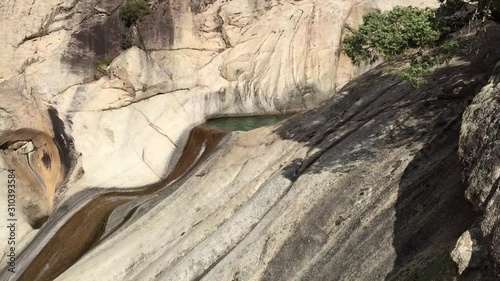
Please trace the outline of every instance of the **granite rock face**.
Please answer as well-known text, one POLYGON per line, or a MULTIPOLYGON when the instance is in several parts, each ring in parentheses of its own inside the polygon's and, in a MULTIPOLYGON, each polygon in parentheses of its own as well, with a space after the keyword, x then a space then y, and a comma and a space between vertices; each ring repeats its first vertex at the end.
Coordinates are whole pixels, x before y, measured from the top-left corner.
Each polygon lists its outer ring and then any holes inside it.
MULTIPOLYGON (((460 138, 460 155, 464 170, 463 178, 467 185, 466 196, 473 204, 484 213, 476 225, 476 237, 482 250, 476 253, 476 259, 482 260, 481 267, 473 267, 464 276, 464 280, 498 280, 500 276, 500 193, 500 119, 500 76, 496 74, 474 99, 464 115, 460 138)), ((497 74, 500 71, 497 66, 497 74)))
MULTIPOLYGON (((18 275, 0 275, 6 280, 43 280, 48 276, 61 280, 302 280, 426 280, 430 272, 452 278, 459 274, 449 256, 459 237, 479 218, 464 196, 467 185, 462 182, 462 164, 459 157, 459 139, 463 114, 476 94, 487 88, 489 78, 495 75, 495 66, 500 60, 498 51, 472 57, 465 49, 458 59, 436 71, 423 88, 415 89, 398 78, 399 65, 383 65, 362 75, 341 89, 336 96, 315 108, 277 125, 244 133, 231 133, 215 145, 208 134, 198 140, 197 149, 188 151, 202 161, 184 176, 153 192, 137 196, 136 191, 116 188, 106 194, 89 191, 72 197, 57 209, 20 257, 18 275), (53 247, 54 243, 74 243, 92 228, 100 228, 104 231, 95 242, 77 254, 53 247), (87 227, 81 229, 63 225, 80 210, 85 210, 81 218, 87 227), (103 215, 101 211, 125 198, 124 204, 110 210, 109 219, 92 222, 91 218, 103 215), (66 260, 36 271, 39 260, 66 260), (93 195, 98 200, 94 208, 84 207, 93 195), (210 142, 213 153, 201 156, 210 142)), ((492 47, 500 42, 498 25, 489 24, 483 45, 492 47)), ((475 231, 470 231, 470 242, 462 235, 464 248, 474 245, 475 231)), ((110 75, 141 77, 123 68, 110 75)), ((464 267, 475 263, 472 250, 470 256, 462 255, 464 267)), ((465 143, 462 137, 460 152, 465 143)))
MULTIPOLYGON (((278 113, 303 110, 314 106, 335 94, 338 88, 367 68, 354 68, 340 50, 340 44, 346 25, 355 26, 362 21, 362 15, 375 8, 387 9, 395 5, 427 6, 436 4, 431 0, 379 1, 330 1, 308 0, 301 1, 255 0, 184 1, 176 0, 148 1, 152 12, 133 27, 126 27, 118 14, 124 1, 58 0, 25 2, 6 0, 0 4, 0 62, 0 94, 8 111, 1 111, 0 146, 7 149, 6 143, 30 141, 35 135, 24 136, 14 132, 41 132, 52 144, 50 155, 56 155, 55 145, 66 159, 61 159, 64 177, 58 178, 59 188, 50 187, 56 205, 89 186, 110 187, 133 187, 155 182, 170 173, 191 128, 212 116, 278 113), (108 59, 113 59, 111 65, 103 71, 108 59), (54 125, 53 118, 61 121, 54 125), (50 109, 55 118, 48 115, 50 109)), ((20 178, 25 183, 33 180, 20 178)))
MULTIPOLYGON (((0 101, 0 178, 6 178, 6 169, 15 168, 18 177, 19 221, 19 275, 0 275, 0 280, 100 280, 403 280, 425 276, 430 268, 445 268, 443 260, 458 245, 454 255, 464 280, 498 280, 500 264, 498 119, 499 113, 498 50, 472 57, 464 52, 456 61, 432 75, 426 87, 416 90, 397 78, 398 66, 384 65, 367 73, 369 67, 355 68, 339 50, 346 25, 357 26, 365 13, 375 8, 388 9, 396 5, 433 6, 435 1, 405 0, 398 1, 252 0, 150 0, 151 14, 129 29, 119 19, 119 8, 123 1, 71 0, 24 1, 4 0, 0 5, 0 101), (175 171, 175 163, 182 162, 190 129, 211 117, 237 115, 284 113, 314 108, 278 126, 229 135, 216 147, 210 143, 215 152, 186 176, 165 186, 163 191, 144 195, 127 193, 160 181, 175 171), (65 262, 45 268, 35 279, 29 272, 38 272, 32 260, 52 259, 65 262), (484 213, 479 219, 463 195, 484 213), (67 254, 52 245, 59 243, 76 252, 67 254), (81 224, 72 215, 80 211, 85 222, 81 224), (81 239, 80 248, 71 248, 73 239, 81 239), (109 59, 113 60, 104 70, 97 68, 109 59), (98 230, 99 236, 91 237, 89 229, 98 230), (96 209, 85 205, 95 199, 96 209), (78 224, 64 224, 73 218, 78 224), (50 216, 42 230, 37 229, 50 216)), ((490 24, 482 46, 498 46, 499 26, 490 24)), ((203 156, 207 143, 202 139, 196 152, 203 156)), ((1 269, 5 268, 5 248, 0 247, 1 269)), ((4 228, 7 213, 1 212, 0 227, 4 228)), ((0 241, 6 241, 6 232, 0 232, 0 241)), ((5 190, 1 191, 0 200, 6 202, 5 190)))
POLYGON ((291 119, 280 126, 231 135, 210 158, 205 161, 183 181, 171 187, 175 191, 160 196, 161 200, 152 200, 139 206, 121 230, 101 243, 55 280, 292 280, 406 280, 439 255, 448 254, 458 238, 472 223, 476 217, 463 196, 465 187, 461 182, 461 168, 457 154, 458 136, 461 114, 467 105, 462 98, 454 101, 435 99, 440 93, 439 87, 417 91, 390 75, 371 74, 343 89, 343 96, 328 102, 319 108, 291 119))
MULTIPOLYGON (((106 187, 127 187, 156 182, 173 168, 170 164, 178 158, 179 149, 186 141, 188 129, 210 117, 230 115, 271 114, 302 110, 310 108, 333 95, 339 87, 365 69, 353 67, 347 58, 340 53, 340 43, 346 23, 354 27, 362 21, 362 15, 378 6, 378 2, 297 1, 164 1, 152 2, 152 13, 137 24, 140 44, 126 51, 116 58, 110 66, 107 75, 98 81, 74 86, 50 100, 70 126, 70 133, 75 139, 75 149, 82 155, 77 169, 83 171, 78 179, 73 180, 71 195, 88 185, 106 187), (94 138, 87 137, 91 131, 94 138)), ((399 3, 381 4, 385 9, 399 3)), ((427 2, 414 3, 426 6, 427 2)))

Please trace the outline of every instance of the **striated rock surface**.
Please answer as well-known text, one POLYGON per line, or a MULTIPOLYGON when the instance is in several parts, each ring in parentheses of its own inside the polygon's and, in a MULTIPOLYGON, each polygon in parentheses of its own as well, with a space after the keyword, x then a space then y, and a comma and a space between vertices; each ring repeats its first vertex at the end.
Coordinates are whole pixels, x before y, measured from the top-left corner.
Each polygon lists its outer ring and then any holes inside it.
MULTIPOLYGON (((213 116, 280 113, 305 110, 312 107, 334 95, 341 86, 368 68, 355 68, 340 52, 339 46, 346 25, 355 26, 361 22, 363 14, 375 8, 389 9, 395 5, 436 6, 435 1, 425 0, 383 1, 255 0, 170 0, 148 1, 152 12, 136 25, 128 29, 119 18, 119 10, 124 0, 42 0, 27 1, 4 0, 0 2, 0 130, 0 171, 15 167, 18 173, 19 217, 22 230, 18 234, 20 251, 48 216, 73 195, 90 188, 138 187, 164 179, 173 169, 173 164, 178 160, 191 128, 213 116), (104 70, 108 58, 114 61, 104 70)), ((5 226, 6 214, 0 213, 0 227, 5 226)), ((0 239, 4 242, 6 233, 1 232, 0 239)))
MULTIPOLYGON (((459 157, 459 137, 463 114, 473 98, 488 82, 500 57, 498 51, 470 56, 465 47, 461 56, 432 75, 424 87, 416 90, 397 77, 399 66, 384 65, 359 77, 340 90, 336 96, 316 108, 294 117, 277 126, 227 135, 217 146, 209 135, 200 136, 197 148, 189 155, 201 155, 208 143, 214 150, 185 176, 145 196, 135 194, 136 190, 110 189, 76 194, 57 209, 19 258, 19 274, 0 275, 1 280, 125 280, 427 280, 438 275, 449 280, 459 274, 449 256, 458 239, 479 218, 464 197, 466 186, 462 181, 462 167, 459 157), (37 260, 58 261, 70 248, 57 248, 52 245, 70 244, 89 228, 100 229, 105 233, 71 258, 75 262, 60 263, 40 269, 37 260), (95 208, 84 209, 96 193, 107 198, 95 208), (86 224, 85 228, 63 226, 78 210, 86 210, 71 225, 86 224), (105 220, 91 221, 104 210, 112 210, 105 220), (123 199, 127 198, 123 205, 105 209, 123 199)), ((489 24, 481 45, 494 46, 500 42, 498 25, 489 24)), ((143 101, 152 102, 159 95, 143 101)))
POLYGON ((364 13, 378 7, 386 9, 396 5, 435 5, 434 1, 284 1, 244 0, 222 1, 179 0, 149 1, 152 12, 130 30, 119 20, 119 8, 124 1, 70 0, 52 0, 32 3, 9 1, 2 3, 0 27, 3 36, 0 40, 5 49, 0 56, 3 62, 0 72, 0 81, 19 81, 19 92, 26 91, 44 101, 36 108, 43 112, 48 104, 57 110, 75 144, 74 154, 79 157, 74 176, 70 181, 72 188, 67 195, 65 189, 58 191, 66 198, 88 186, 115 187, 135 186, 157 181, 169 172, 179 153, 187 138, 187 130, 211 116, 274 113, 302 110, 313 106, 333 95, 337 89, 365 69, 354 68, 340 52, 339 46, 346 24, 354 26, 360 23, 364 13), (115 59, 104 78, 95 66, 107 58, 115 59), (140 45, 126 51, 121 48, 130 43, 140 45))
POLYGON ((101 243, 55 280, 291 280, 402 280, 417 272, 420 265, 451 249, 459 235, 469 227, 475 217, 463 198, 464 187, 461 183, 457 147, 462 101, 434 100, 437 90, 415 91, 392 76, 375 75, 345 89, 345 96, 328 103, 318 109, 292 119, 278 128, 257 130, 244 134, 235 134, 222 145, 218 151, 198 168, 169 195, 163 199, 141 205, 122 230, 101 243))
POLYGON ((500 185, 500 81, 499 69, 497 65, 497 74, 492 77, 489 82, 474 99, 472 104, 465 113, 460 138, 460 155, 464 170, 464 180, 467 185, 466 196, 475 206, 483 212, 481 219, 476 224, 477 231, 476 238, 483 250, 476 252, 476 259, 480 259, 482 267, 472 267, 470 271, 464 274, 464 280, 500 280, 500 193, 499 189, 500 185))
MULTIPOLYGON (((6 249, 0 245, 0 280, 339 280, 431 280, 432 275, 450 279, 495 281, 500 279, 500 157, 499 153, 500 105, 498 50, 500 27, 486 23, 484 33, 463 35, 479 50, 472 55, 470 45, 448 66, 437 71, 422 89, 413 89, 396 77, 400 66, 384 65, 368 72, 368 67, 355 68, 339 50, 346 25, 357 26, 365 13, 375 8, 388 9, 396 5, 433 6, 436 1, 210 0, 171 0, 149 1, 152 13, 129 29, 119 20, 119 8, 123 1, 71 0, 24 1, 0 0, 0 47, 0 178, 7 179, 7 169, 16 168, 18 208, 18 274, 5 274, 6 249), (202 126, 190 133, 190 129, 211 117, 295 112, 313 108, 322 105, 275 127, 244 133, 225 133, 202 126), (112 58, 104 72, 97 66, 112 58), (451 264, 450 251, 459 268, 451 264)), ((5 229, 7 213, 1 212, 0 228, 5 229)), ((7 202, 5 190, 0 191, 0 201, 7 202)), ((6 241, 7 232, 0 232, 0 241, 6 241)))
MULTIPOLYGON (((313 106, 332 95, 336 88, 363 70, 353 68, 349 61, 339 53, 339 46, 345 24, 355 25, 360 23, 363 14, 376 7, 377 3, 312 1, 209 1, 200 3, 193 1, 161 1, 152 5, 152 13, 137 25, 137 29, 141 37, 141 49, 131 48, 117 58, 109 68, 109 76, 93 83, 74 86, 50 100, 64 117, 75 140, 75 150, 82 154, 81 163, 82 178, 77 180, 81 185, 108 186, 131 186, 154 182, 165 176, 173 167, 167 164, 175 161, 177 148, 186 142, 186 130, 212 116, 275 113, 302 110, 313 106), (87 138, 89 131, 95 136, 91 139, 87 138), (167 147, 161 151, 156 150, 160 146, 167 147), (135 120, 131 124, 121 120, 135 120)), ((78 182, 72 188, 74 192, 80 190, 78 182)))

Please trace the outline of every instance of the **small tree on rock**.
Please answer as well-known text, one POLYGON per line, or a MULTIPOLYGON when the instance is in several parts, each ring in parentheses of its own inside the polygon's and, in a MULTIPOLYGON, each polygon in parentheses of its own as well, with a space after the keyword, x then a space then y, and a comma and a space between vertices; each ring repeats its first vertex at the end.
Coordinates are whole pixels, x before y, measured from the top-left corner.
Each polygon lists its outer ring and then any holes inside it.
POLYGON ((357 66, 364 62, 373 63, 379 59, 390 61, 401 57, 410 63, 410 67, 400 75, 414 85, 417 86, 423 83, 423 77, 431 72, 433 67, 449 60, 452 56, 457 46, 456 41, 446 40, 446 36, 441 32, 439 23, 435 16, 435 11, 431 9, 421 9, 413 7, 396 7, 389 12, 376 11, 365 15, 363 24, 344 39, 343 50, 357 66))
POLYGON ((148 4, 145 0, 127 0, 125 4, 120 8, 120 17, 124 22, 127 27, 129 27, 135 24, 139 20, 150 13, 150 8, 148 4))
POLYGON ((455 53, 458 47, 458 43, 450 38, 452 33, 468 25, 474 19, 483 21, 488 20, 500 21, 500 0, 439 0, 441 7, 435 10, 431 9, 421 9, 413 7, 396 7, 392 10, 386 12, 376 11, 365 15, 363 24, 344 39, 343 46, 343 51, 350 57, 354 64, 358 65, 365 62, 372 63, 380 59, 391 61, 397 58, 409 63, 410 67, 402 72, 401 76, 416 87, 425 82, 424 77, 432 72, 434 67, 449 61, 455 53))

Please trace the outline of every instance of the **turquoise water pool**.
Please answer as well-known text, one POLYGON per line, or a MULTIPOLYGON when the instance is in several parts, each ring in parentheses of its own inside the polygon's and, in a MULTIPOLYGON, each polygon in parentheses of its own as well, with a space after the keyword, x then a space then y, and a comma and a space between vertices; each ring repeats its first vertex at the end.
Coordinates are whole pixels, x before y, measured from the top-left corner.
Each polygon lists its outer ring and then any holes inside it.
POLYGON ((286 115, 278 115, 256 116, 234 117, 215 118, 209 120, 206 122, 210 125, 232 131, 247 131, 255 129, 261 127, 272 125, 288 118, 294 114, 288 114, 286 115))

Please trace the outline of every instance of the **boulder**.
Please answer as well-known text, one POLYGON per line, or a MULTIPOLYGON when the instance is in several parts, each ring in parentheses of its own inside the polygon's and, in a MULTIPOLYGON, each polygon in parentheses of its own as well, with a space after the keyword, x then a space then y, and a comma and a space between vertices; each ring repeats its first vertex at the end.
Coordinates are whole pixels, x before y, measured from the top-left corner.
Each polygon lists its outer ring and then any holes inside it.
POLYGON ((478 257, 485 260, 482 267, 476 274, 480 280, 498 280, 500 276, 500 190, 500 113, 500 75, 493 75, 488 83, 475 98, 464 114, 460 138, 460 158, 464 168, 463 178, 467 186, 466 195, 469 200, 478 209, 485 213, 476 224, 480 230, 479 242, 486 250, 478 253, 478 257))

